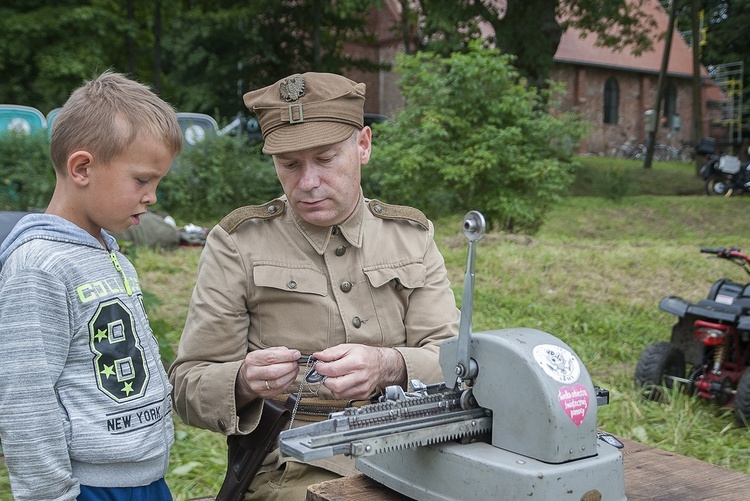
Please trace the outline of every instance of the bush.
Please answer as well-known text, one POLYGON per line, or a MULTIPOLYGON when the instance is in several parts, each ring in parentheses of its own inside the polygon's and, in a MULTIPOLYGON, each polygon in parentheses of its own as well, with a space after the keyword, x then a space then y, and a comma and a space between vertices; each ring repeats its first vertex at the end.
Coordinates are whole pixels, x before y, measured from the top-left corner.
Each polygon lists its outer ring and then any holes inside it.
POLYGON ((594 187, 595 191, 605 198, 616 201, 622 200, 624 197, 629 196, 634 193, 636 188, 634 179, 629 174, 625 167, 620 164, 615 164, 601 169, 601 173, 594 181, 594 187))
POLYGON ((261 152, 261 145, 248 142, 228 136, 219 136, 191 149, 184 151, 175 162, 170 173, 160 182, 158 209, 172 214, 174 217, 193 222, 205 222, 218 220, 239 206, 264 203, 278 196, 282 193, 271 158, 261 152))
POLYGON ((447 59, 425 51, 411 56, 399 54, 396 71, 401 74, 400 87, 407 104, 392 120, 377 126, 371 168, 364 169, 365 183, 369 196, 379 196, 390 202, 410 204, 424 209, 431 217, 475 209, 483 212, 489 225, 512 231, 533 232, 540 226, 547 211, 565 193, 573 179, 573 150, 586 128, 577 117, 567 114, 553 115, 544 110, 554 108, 553 97, 562 89, 554 84, 548 91, 528 87, 511 64, 511 57, 474 43, 467 53, 453 53, 447 59))
MULTIPOLYGON (((260 151, 261 145, 251 143, 226 136, 221 136, 205 143, 200 147, 185 150, 176 160, 170 172, 161 182, 158 189, 159 203, 154 208, 190 222, 214 222, 239 206, 263 203, 280 195, 282 190, 275 173, 271 158, 260 151)), ((40 210, 46 208, 53 194, 55 185, 55 174, 49 155, 49 142, 45 132, 29 135, 12 133, 0 135, 0 210, 9 211, 40 210)))
POLYGON ((9 211, 25 211, 43 209, 47 206, 54 190, 55 182, 55 174, 49 155, 49 145, 46 132, 42 131, 34 134, 28 135, 13 132, 0 135, 0 210, 9 211))

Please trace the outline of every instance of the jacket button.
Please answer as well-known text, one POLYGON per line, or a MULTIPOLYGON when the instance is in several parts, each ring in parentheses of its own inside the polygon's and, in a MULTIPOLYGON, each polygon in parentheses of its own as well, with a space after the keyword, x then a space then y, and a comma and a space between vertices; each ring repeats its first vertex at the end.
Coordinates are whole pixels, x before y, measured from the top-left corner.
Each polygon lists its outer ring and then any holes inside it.
POLYGON ((352 323, 355 328, 360 328, 362 324, 362 320, 358 317, 356 316, 352 319, 352 323))
POLYGON ((353 285, 352 283, 348 281, 345 281, 341 283, 340 288, 343 292, 347 293, 351 291, 353 285))
POLYGON ((332 230, 332 234, 334 235, 338 235, 339 233, 339 227, 337 226, 333 226, 332 230))
POLYGON ((291 289, 295 289, 297 288, 297 284, 296 281, 292 280, 290 280, 287 285, 288 288, 291 289))
POLYGON ((373 209, 374 211, 379 214, 383 212, 383 208, 381 205, 377 204, 373 207, 373 209))
POLYGON ((223 431, 226 430, 226 426, 225 422, 221 419, 220 418, 217 422, 219 429, 223 431))
POLYGON ((343 246, 338 246, 335 251, 336 256, 342 256, 344 255, 346 251, 346 247, 342 245, 343 246))
POLYGON ((278 206, 274 205, 270 205, 269 207, 268 205, 267 211, 272 214, 278 211, 278 206))
POLYGON ((401 291, 405 288, 404 287, 401 282, 397 279, 395 279, 395 288, 397 291, 401 291))

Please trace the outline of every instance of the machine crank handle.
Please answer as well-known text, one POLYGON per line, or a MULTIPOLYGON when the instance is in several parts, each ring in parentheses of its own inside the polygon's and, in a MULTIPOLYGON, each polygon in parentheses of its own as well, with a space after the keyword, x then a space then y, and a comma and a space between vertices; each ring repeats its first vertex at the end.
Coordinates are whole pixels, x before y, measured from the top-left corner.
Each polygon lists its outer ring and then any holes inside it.
POLYGON ((479 211, 471 211, 465 215, 463 223, 463 231, 469 242, 466 270, 464 279, 457 350, 457 360, 455 368, 456 376, 453 387, 457 387, 460 379, 473 379, 478 372, 477 364, 471 357, 470 351, 473 309, 473 300, 475 279, 476 243, 483 237, 486 225, 484 216, 479 211))

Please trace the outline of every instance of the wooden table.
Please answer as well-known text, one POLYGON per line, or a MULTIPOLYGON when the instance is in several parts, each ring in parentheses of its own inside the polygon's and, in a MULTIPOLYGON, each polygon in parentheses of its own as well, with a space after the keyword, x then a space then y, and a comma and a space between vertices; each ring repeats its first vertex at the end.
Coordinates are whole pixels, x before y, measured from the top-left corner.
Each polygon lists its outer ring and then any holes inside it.
MULTIPOLYGON (((622 450, 626 495, 629 501, 699 501, 714 500, 737 501, 750 498, 750 475, 719 467, 688 457, 647 446, 631 440, 621 439, 625 446, 622 450)), ((306 501, 405 501, 410 499, 379 484, 364 475, 358 475, 312 485, 308 490, 306 501)))

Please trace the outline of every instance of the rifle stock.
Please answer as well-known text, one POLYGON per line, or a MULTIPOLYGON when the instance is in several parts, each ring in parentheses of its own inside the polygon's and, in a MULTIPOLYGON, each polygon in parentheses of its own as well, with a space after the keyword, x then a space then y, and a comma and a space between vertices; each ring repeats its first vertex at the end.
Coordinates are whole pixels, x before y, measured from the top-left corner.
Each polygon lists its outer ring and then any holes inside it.
POLYGON ((263 462, 266 455, 273 450, 276 444, 276 440, 282 429, 289 421, 297 398, 292 394, 283 404, 272 399, 266 399, 258 426, 250 433, 246 435, 231 435, 227 436, 228 452, 228 462, 226 475, 215 501, 241 501, 263 462))

